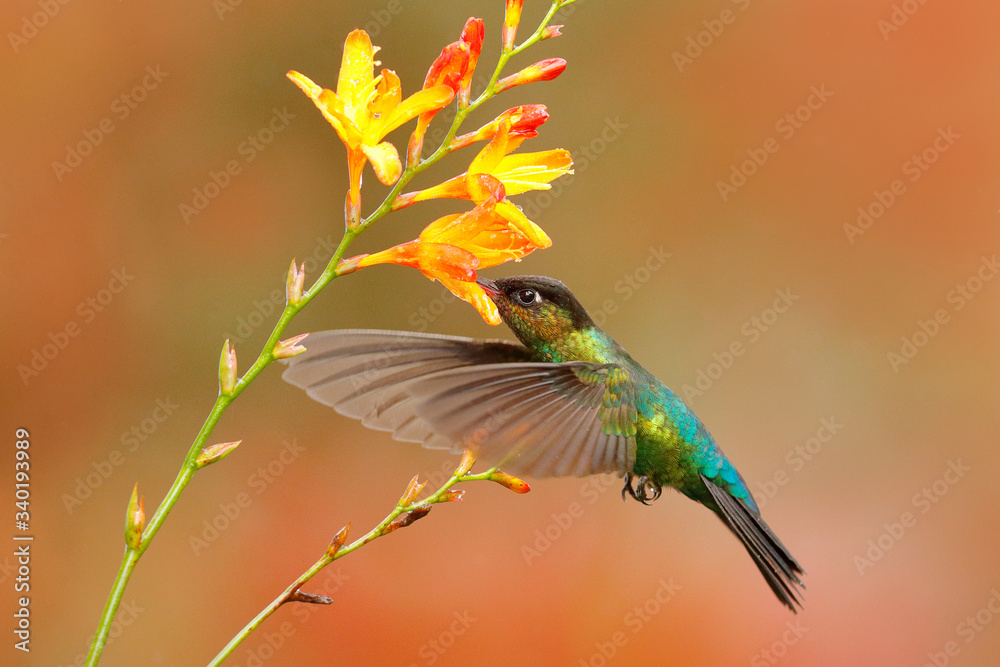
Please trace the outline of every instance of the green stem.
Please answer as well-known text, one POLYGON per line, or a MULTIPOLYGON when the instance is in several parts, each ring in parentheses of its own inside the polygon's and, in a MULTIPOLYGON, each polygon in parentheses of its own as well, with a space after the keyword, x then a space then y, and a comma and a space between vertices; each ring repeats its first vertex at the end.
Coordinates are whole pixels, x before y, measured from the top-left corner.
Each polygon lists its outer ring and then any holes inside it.
POLYGON ((151 543, 197 469, 197 459, 222 415, 235 398, 268 366, 274 361, 273 351, 291 320, 306 305, 330 282, 337 277, 336 268, 350 244, 358 234, 359 230, 347 230, 344 235, 339 246, 324 271, 296 304, 287 304, 257 359, 251 367, 236 384, 232 393, 228 395, 220 395, 188 451, 178 475, 143 531, 141 542, 137 549, 127 549, 101 617, 85 663, 89 667, 97 664, 106 645, 111 626, 122 601, 124 591, 139 560, 151 543))
POLYGON ((434 494, 423 500, 414 502, 404 506, 398 505, 376 526, 363 536, 350 544, 338 550, 332 556, 327 552, 272 601, 232 638, 222 650, 213 658, 207 667, 217 667, 257 628, 282 605, 290 601, 303 585, 336 560, 387 534, 386 529, 395 519, 404 513, 446 501, 445 496, 454 485, 462 482, 491 480, 497 469, 493 468, 485 472, 472 475, 453 474, 434 494))

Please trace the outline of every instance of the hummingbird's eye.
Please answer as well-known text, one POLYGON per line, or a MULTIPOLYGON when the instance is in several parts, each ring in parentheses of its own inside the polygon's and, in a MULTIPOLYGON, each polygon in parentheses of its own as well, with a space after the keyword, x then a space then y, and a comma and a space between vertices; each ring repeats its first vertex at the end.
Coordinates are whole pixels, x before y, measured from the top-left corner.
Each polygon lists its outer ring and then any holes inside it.
POLYGON ((529 306, 539 302, 540 300, 538 293, 535 290, 526 288, 518 290, 515 294, 515 299, 522 305, 529 306))

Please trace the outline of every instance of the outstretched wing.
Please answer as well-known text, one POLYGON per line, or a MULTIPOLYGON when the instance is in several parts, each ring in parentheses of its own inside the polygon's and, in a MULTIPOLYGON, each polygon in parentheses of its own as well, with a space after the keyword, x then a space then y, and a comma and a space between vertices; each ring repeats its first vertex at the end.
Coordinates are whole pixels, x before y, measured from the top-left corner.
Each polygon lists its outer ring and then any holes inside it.
POLYGON ((630 470, 635 458, 635 413, 630 383, 621 367, 577 362, 562 364, 532 362, 529 349, 514 343, 402 332, 347 330, 312 334, 307 341, 308 351, 291 359, 283 378, 307 391, 309 396, 374 429, 391 431, 395 439, 422 443, 427 447, 459 451, 470 447, 485 464, 502 466, 510 473, 537 476, 583 475, 630 470))

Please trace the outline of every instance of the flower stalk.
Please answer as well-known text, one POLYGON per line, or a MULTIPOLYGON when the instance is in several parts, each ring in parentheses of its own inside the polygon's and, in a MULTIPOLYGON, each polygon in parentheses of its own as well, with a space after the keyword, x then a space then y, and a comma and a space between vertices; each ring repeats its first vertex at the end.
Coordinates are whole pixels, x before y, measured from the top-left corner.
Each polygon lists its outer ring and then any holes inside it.
POLYGON ((416 499, 427 482, 420 483, 417 477, 412 478, 395 508, 370 531, 345 547, 350 523, 339 531, 322 556, 237 633, 210 663, 209 667, 217 666, 236 649, 242 641, 281 606, 289 602, 304 602, 318 604, 330 604, 333 600, 327 597, 304 593, 299 589, 333 562, 377 539, 409 525, 429 514, 433 505, 461 500, 464 491, 451 488, 460 483, 479 481, 498 481, 497 475, 518 481, 515 477, 499 471, 495 468, 476 474, 469 474, 475 459, 468 450, 451 477, 431 495, 421 501, 416 499))

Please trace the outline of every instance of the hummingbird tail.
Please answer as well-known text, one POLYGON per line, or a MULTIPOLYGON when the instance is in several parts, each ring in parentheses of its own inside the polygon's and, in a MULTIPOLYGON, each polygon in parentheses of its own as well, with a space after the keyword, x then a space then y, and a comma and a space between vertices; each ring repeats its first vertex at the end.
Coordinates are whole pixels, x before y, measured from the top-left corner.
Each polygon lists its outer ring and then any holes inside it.
POLYGON ((795 613, 802 607, 799 588, 806 588, 799 577, 804 571, 760 516, 743 502, 730 494, 711 480, 702 476, 703 481, 718 508, 718 515, 743 544, 748 551, 770 587, 781 602, 795 613))

